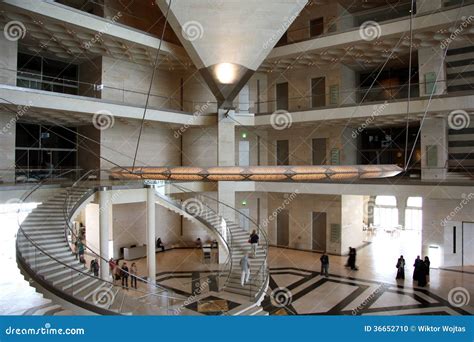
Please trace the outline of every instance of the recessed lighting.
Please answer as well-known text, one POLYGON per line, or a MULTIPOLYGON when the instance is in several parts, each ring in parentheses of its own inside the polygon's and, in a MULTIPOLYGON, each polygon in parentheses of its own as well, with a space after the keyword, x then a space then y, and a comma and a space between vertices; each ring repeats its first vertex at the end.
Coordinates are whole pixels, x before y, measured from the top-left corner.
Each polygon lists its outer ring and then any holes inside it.
POLYGON ((230 84, 234 82, 236 75, 236 70, 235 65, 234 65, 230 63, 221 63, 217 65, 216 70, 216 76, 220 83, 225 84, 230 84))

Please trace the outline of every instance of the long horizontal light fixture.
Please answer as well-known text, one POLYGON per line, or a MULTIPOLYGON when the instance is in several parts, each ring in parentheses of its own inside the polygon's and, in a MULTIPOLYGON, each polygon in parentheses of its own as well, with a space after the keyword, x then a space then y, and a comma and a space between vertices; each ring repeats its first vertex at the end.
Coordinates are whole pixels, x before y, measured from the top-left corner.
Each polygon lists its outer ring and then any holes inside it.
POLYGON ((397 175, 403 170, 396 165, 319 165, 315 166, 251 166, 247 167, 235 166, 197 167, 134 167, 114 168, 110 171, 113 179, 141 179, 164 180, 189 181, 266 181, 270 182, 281 181, 291 181, 304 182, 330 180, 371 179, 392 177, 397 175))

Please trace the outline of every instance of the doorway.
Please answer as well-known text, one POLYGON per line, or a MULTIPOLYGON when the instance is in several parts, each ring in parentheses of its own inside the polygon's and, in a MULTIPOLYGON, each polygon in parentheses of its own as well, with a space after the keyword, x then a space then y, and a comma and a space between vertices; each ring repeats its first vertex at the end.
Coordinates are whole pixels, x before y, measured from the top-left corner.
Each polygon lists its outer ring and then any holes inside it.
POLYGON ((311 92, 312 108, 323 107, 326 105, 325 77, 317 77, 319 78, 315 78, 311 79, 311 92))
POLYGON ((315 138, 317 139, 312 139, 312 164, 315 165, 325 165, 326 163, 326 138, 315 138))
POLYGON ((280 83, 276 85, 276 103, 277 107, 276 110, 288 110, 289 106, 288 101, 289 94, 288 96, 288 83, 286 82, 284 83, 280 83))
POLYGON ((326 244, 327 218, 325 212, 312 212, 312 250, 321 251, 326 251, 326 244))
POLYGON ((289 165, 289 141, 287 140, 278 140, 277 142, 276 151, 277 165, 289 165))
POLYGON ((281 210, 277 215, 277 246, 288 247, 289 245, 289 211, 287 210, 281 210))

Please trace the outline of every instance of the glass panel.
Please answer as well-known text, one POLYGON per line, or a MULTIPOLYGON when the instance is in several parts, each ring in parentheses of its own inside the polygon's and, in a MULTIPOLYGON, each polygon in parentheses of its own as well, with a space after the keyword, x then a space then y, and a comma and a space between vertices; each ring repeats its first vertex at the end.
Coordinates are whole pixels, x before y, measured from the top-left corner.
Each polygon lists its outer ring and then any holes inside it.
POLYGON ((396 197, 392 196, 377 196, 376 199, 375 203, 376 205, 391 206, 396 206, 397 204, 396 197))

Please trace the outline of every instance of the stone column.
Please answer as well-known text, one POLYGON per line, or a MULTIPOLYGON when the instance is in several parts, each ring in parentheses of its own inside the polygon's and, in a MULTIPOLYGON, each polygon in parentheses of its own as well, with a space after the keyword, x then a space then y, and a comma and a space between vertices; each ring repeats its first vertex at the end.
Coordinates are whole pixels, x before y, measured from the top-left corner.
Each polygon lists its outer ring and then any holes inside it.
POLYGON ((99 192, 99 230, 100 252, 101 257, 100 262, 100 275, 101 279, 105 280, 109 280, 109 268, 108 264, 109 254, 109 240, 110 228, 111 216, 112 212, 111 209, 111 205, 109 193, 107 187, 102 187, 99 192))
POLYGON ((446 162, 448 158, 448 133, 447 120, 444 118, 426 118, 421 131, 421 158, 422 180, 442 180, 446 178, 447 169, 446 166, 446 162))
POLYGON ((155 187, 151 186, 147 188, 147 237, 147 261, 148 277, 149 281, 153 282, 156 276, 156 258, 155 243, 156 239, 155 210, 155 197, 154 188, 155 187))
MULTIPOLYGON (((235 122, 224 115, 234 115, 234 111, 228 111, 220 109, 218 113, 218 166, 235 166, 235 122)), ((235 208, 235 182, 224 182, 220 181, 218 185, 218 200, 226 204, 227 205, 219 204, 219 214, 228 220, 236 222, 235 211, 231 208, 235 208)), ((219 263, 225 262, 227 255, 224 248, 219 248, 219 263)))
POLYGON ((402 225, 404 229, 406 229, 405 222, 405 215, 407 198, 409 197, 405 196, 397 196, 396 198, 397 202, 398 214, 398 221, 399 225, 402 225))
POLYGON ((419 86, 420 96, 430 96, 432 92, 434 95, 439 95, 446 94, 447 90, 446 81, 446 65, 444 57, 444 51, 439 44, 432 47, 423 47, 418 50, 419 78, 419 86))

